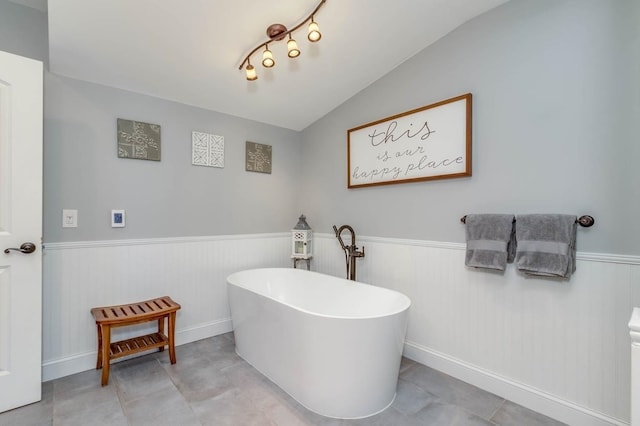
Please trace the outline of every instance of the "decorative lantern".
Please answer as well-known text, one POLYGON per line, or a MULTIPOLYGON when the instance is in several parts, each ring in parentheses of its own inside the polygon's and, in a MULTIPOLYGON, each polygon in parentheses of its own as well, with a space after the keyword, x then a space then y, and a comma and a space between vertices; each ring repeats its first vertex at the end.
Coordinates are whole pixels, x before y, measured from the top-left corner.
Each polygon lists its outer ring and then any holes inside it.
POLYGON ((307 264, 307 269, 310 269, 310 260, 312 257, 312 237, 313 231, 307 223, 305 215, 300 215, 298 222, 292 230, 292 256, 294 269, 298 260, 305 260, 307 264))

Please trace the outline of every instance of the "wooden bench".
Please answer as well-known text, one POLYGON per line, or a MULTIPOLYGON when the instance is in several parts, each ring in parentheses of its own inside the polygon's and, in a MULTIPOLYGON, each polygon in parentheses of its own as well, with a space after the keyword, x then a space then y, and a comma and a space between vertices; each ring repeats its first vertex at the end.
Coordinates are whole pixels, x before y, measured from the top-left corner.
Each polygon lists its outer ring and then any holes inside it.
POLYGON ((131 304, 92 308, 91 312, 96 321, 98 338, 97 369, 102 368, 102 386, 108 385, 110 361, 121 357, 157 348, 161 351, 168 345, 171 364, 176 364, 175 347, 175 326, 176 312, 182 307, 167 296, 131 304), (151 321, 157 321, 157 332, 111 343, 111 328, 127 326, 151 321), (165 336, 165 318, 168 322, 168 332, 165 336))

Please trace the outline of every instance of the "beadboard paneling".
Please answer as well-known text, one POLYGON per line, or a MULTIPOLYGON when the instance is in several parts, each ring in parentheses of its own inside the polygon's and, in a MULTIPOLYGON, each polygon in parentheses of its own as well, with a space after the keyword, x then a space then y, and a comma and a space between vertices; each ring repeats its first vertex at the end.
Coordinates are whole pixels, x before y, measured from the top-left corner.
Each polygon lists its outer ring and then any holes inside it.
MULTIPOLYGON (((95 358, 97 347, 95 323, 90 313, 92 307, 126 303, 168 295, 183 306, 177 316, 177 343, 181 344, 232 330, 226 292, 226 276, 238 270, 260 267, 290 265, 290 235, 286 233, 204 238, 161 239, 72 243, 47 244, 44 251, 43 306, 43 379, 48 380, 95 367, 95 358)), ((149 328, 152 324, 114 330, 114 340, 125 337, 149 328)))
MULTIPOLYGON (((365 246, 366 257, 357 261, 357 280, 405 292, 412 301, 404 355, 572 425, 623 425, 629 423, 630 351, 627 321, 634 306, 640 306, 640 258, 629 256, 578 253, 576 272, 569 281, 522 277, 511 264, 503 275, 464 267, 464 244, 366 237, 358 238, 358 246, 365 246)), ((226 276, 234 271, 256 267, 291 266, 289 233, 256 235, 47 244, 44 251, 43 374, 45 381, 95 367, 96 332, 89 308, 151 298, 167 294, 183 305, 177 320, 177 343, 181 344, 231 330, 226 291, 226 276)), ((344 256, 334 235, 315 233, 312 270, 344 277, 346 273, 344 256)), ((123 337, 135 331, 120 332, 123 337)))
MULTIPOLYGON (((523 404, 571 424, 629 424, 630 344, 627 323, 634 306, 640 306, 640 263, 638 258, 578 253, 576 273, 568 280, 529 278, 516 272, 514 265, 509 265, 504 274, 464 267, 464 244, 358 237, 357 245, 365 245, 366 257, 357 261, 357 280, 397 290, 409 296, 412 300, 405 355, 523 404)), ((342 251, 334 235, 315 235, 314 270, 344 276, 346 272, 342 251)))

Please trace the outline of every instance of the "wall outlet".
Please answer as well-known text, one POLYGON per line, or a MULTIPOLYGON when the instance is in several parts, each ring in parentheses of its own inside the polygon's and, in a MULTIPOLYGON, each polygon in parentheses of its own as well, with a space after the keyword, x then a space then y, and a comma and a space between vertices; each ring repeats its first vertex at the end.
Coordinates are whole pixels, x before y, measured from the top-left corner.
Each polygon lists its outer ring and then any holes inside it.
POLYGON ((62 228, 78 228, 78 210, 74 209, 62 209, 62 228))

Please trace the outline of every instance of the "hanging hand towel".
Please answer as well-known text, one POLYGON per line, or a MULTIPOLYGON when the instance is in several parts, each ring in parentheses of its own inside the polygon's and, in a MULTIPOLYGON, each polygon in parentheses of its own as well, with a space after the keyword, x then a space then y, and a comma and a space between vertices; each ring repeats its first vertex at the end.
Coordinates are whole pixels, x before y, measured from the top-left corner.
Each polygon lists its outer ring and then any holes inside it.
POLYGON ((500 214, 468 214, 465 219, 467 244, 465 261, 465 265, 473 267, 499 270, 504 272, 507 262, 513 262, 515 250, 515 243, 513 227, 514 215, 500 214))
POLYGON ((576 238, 576 216, 556 214, 535 214, 531 215, 518 215, 516 221, 516 231, 517 247, 515 263, 518 270, 530 275, 549 276, 568 278, 575 270, 576 238))

